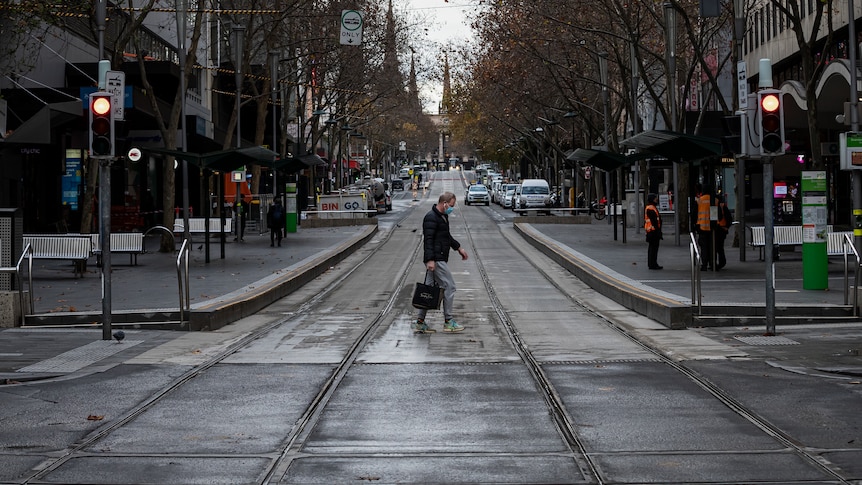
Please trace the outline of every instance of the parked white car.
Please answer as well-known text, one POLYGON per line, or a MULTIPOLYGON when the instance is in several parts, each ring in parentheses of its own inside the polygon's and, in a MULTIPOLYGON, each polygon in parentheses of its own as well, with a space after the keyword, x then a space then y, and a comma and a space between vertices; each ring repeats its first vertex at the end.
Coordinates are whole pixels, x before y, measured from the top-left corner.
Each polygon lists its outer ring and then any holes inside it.
POLYGON ((551 208, 550 188, 548 182, 542 179, 527 179, 522 181, 521 192, 519 199, 519 210, 534 208, 551 208))

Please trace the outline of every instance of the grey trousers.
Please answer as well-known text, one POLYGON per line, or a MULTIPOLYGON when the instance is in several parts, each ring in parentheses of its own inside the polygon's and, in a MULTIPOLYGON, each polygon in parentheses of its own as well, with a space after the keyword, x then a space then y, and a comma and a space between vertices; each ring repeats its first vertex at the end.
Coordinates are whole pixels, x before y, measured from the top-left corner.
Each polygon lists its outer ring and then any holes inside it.
MULTIPOLYGON (((451 272, 448 267, 447 263, 443 261, 435 261, 435 271, 431 272, 426 272, 425 284, 432 284, 435 280, 439 286, 444 289, 443 304, 444 319, 448 320, 452 318, 455 293, 457 289, 451 272)), ((426 309, 419 309, 417 318, 424 320, 427 313, 426 309)))

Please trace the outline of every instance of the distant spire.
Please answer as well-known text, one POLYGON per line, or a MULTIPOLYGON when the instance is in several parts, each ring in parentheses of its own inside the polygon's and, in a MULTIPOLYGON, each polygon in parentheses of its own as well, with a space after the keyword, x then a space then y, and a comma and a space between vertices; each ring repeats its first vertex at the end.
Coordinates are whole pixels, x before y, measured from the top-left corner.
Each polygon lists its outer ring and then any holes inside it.
MULTIPOLYGON (((389 0, 388 9, 386 16, 386 24, 384 42, 384 49, 383 70, 386 75, 393 76, 398 74, 398 68, 399 64, 397 54, 397 48, 396 25, 393 9, 392 0, 389 0)), ((404 79, 399 76, 395 79, 404 79)))
POLYGON ((451 101, 451 87, 450 70, 448 60, 448 52, 444 52, 443 81, 443 88, 442 99, 440 105, 440 114, 448 114, 451 101))

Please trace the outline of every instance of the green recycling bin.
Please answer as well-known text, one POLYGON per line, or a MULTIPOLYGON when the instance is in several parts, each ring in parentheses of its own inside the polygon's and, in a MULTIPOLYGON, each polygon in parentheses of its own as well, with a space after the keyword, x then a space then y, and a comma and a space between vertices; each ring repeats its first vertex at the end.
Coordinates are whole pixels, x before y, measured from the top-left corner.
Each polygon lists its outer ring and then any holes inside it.
POLYGON ((285 228, 287 233, 293 233, 297 232, 298 215, 297 206, 297 190, 296 183, 287 183, 285 188, 286 200, 286 223, 285 228))

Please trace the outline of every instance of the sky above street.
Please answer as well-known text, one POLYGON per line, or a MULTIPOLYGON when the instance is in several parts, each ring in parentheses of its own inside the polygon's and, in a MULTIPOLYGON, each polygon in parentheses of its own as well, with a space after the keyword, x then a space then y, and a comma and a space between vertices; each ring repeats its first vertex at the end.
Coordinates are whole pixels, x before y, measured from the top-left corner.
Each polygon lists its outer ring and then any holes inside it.
MULTIPOLYGON (((477 2, 469 0, 395 0, 394 5, 397 9, 407 10, 412 18, 420 18, 425 20, 423 28, 425 34, 420 37, 427 41, 417 46, 417 51, 423 51, 422 55, 427 58, 435 56, 445 46, 459 45, 469 41, 471 37, 468 15, 477 8, 477 2)), ((436 113, 438 104, 442 96, 442 86, 438 81, 420 86, 420 90, 426 99, 425 111, 436 113)))

